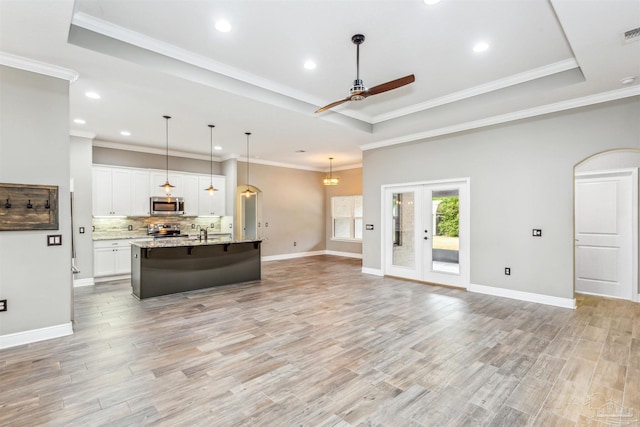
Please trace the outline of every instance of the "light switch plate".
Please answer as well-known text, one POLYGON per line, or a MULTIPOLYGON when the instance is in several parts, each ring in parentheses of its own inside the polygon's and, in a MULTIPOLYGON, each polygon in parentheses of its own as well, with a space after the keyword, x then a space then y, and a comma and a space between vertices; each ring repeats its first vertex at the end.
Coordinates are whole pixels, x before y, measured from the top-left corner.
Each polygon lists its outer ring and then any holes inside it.
POLYGON ((542 235, 542 230, 540 229, 533 229, 532 234, 535 237, 541 237, 542 235))
POLYGON ((47 235, 47 245, 50 246, 60 246, 62 243, 62 235, 47 235))

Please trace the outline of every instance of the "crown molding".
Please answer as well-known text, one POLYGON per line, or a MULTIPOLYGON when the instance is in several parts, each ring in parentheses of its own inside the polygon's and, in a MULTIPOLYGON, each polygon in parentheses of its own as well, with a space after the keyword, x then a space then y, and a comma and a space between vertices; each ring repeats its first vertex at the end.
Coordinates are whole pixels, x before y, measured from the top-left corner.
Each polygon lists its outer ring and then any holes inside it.
POLYGON ((36 73, 69 81, 70 83, 74 83, 78 79, 79 75, 76 71, 28 58, 23 57, 0 51, 0 65, 6 66, 36 73))
POLYGON ((84 138, 93 140, 96 136, 96 134, 92 132, 79 130, 73 129, 71 129, 69 133, 71 135, 69 136, 84 138))
POLYGON ((640 86, 633 86, 633 87, 615 90, 559 102, 491 117, 483 119, 417 133, 371 143, 360 146, 361 150, 364 151, 411 142, 455 133, 509 122, 578 108, 640 95, 640 86))
POLYGON ((537 68, 501 79, 453 93, 421 103, 375 116, 370 120, 374 124, 396 118, 469 98, 502 89, 519 84, 545 77, 580 67, 574 58, 570 58, 565 60, 537 68))
MULTIPOLYGON (((320 168, 310 167, 291 164, 287 163, 271 161, 262 159, 251 158, 250 161, 251 164, 260 164, 270 166, 280 167, 292 169, 303 170, 318 172, 323 172, 324 170, 320 168)), ((247 156, 239 156, 237 161, 247 162, 247 156)))
MULTIPOLYGON (((152 147, 136 145, 132 145, 110 141, 94 140, 92 146, 97 147, 121 150, 138 152, 152 154, 156 154, 164 156, 167 155, 167 151, 164 149, 152 147)), ((209 161, 211 160, 210 156, 206 155, 176 150, 168 150, 168 154, 174 157, 178 157, 209 161)), ((214 155, 213 160, 219 162, 222 160, 214 155)))
POLYGON ((233 160, 233 159, 237 160, 239 157, 239 155, 234 153, 230 153, 232 154, 228 154, 221 157, 221 161, 233 160))

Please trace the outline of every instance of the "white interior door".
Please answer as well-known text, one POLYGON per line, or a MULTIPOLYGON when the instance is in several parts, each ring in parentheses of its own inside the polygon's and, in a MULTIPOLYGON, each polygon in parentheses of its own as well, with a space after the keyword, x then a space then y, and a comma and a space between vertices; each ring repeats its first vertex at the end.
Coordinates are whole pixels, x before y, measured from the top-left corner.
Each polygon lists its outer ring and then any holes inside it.
POLYGON ((384 259, 384 274, 415 280, 468 288, 469 274, 468 180, 455 181, 416 185, 389 187, 384 189, 383 231, 384 259))
POLYGON ((633 216, 637 217, 637 202, 634 209, 634 191, 637 181, 637 171, 620 171, 622 172, 592 173, 576 176, 575 191, 575 231, 576 241, 575 260, 576 292, 593 294, 626 299, 634 299, 632 282, 637 274, 633 262, 634 234, 633 216))

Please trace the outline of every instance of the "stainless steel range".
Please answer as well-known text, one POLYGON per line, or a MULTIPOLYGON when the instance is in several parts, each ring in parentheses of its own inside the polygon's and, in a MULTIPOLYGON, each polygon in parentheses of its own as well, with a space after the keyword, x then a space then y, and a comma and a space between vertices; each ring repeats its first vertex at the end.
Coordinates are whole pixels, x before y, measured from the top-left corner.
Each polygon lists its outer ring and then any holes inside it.
POLYGON ((179 224, 149 224, 147 228, 147 234, 155 238, 174 237, 179 237, 181 236, 179 224))

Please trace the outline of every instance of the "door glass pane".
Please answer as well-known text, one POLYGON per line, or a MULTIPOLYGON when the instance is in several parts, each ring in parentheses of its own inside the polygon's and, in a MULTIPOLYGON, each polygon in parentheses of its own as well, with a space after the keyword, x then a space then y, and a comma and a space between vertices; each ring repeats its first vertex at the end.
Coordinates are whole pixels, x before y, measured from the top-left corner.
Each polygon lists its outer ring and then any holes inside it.
POLYGON ((393 193, 392 202, 392 227, 393 233, 392 242, 393 246, 392 255, 392 264, 396 266, 411 267, 415 267, 415 250, 414 245, 415 237, 415 208, 414 204, 415 196, 413 192, 406 192, 404 193, 393 193))
POLYGON ((459 193, 457 189, 432 191, 432 219, 433 223, 431 226, 433 231, 432 246, 432 271, 457 274, 460 274, 459 257, 459 193))

